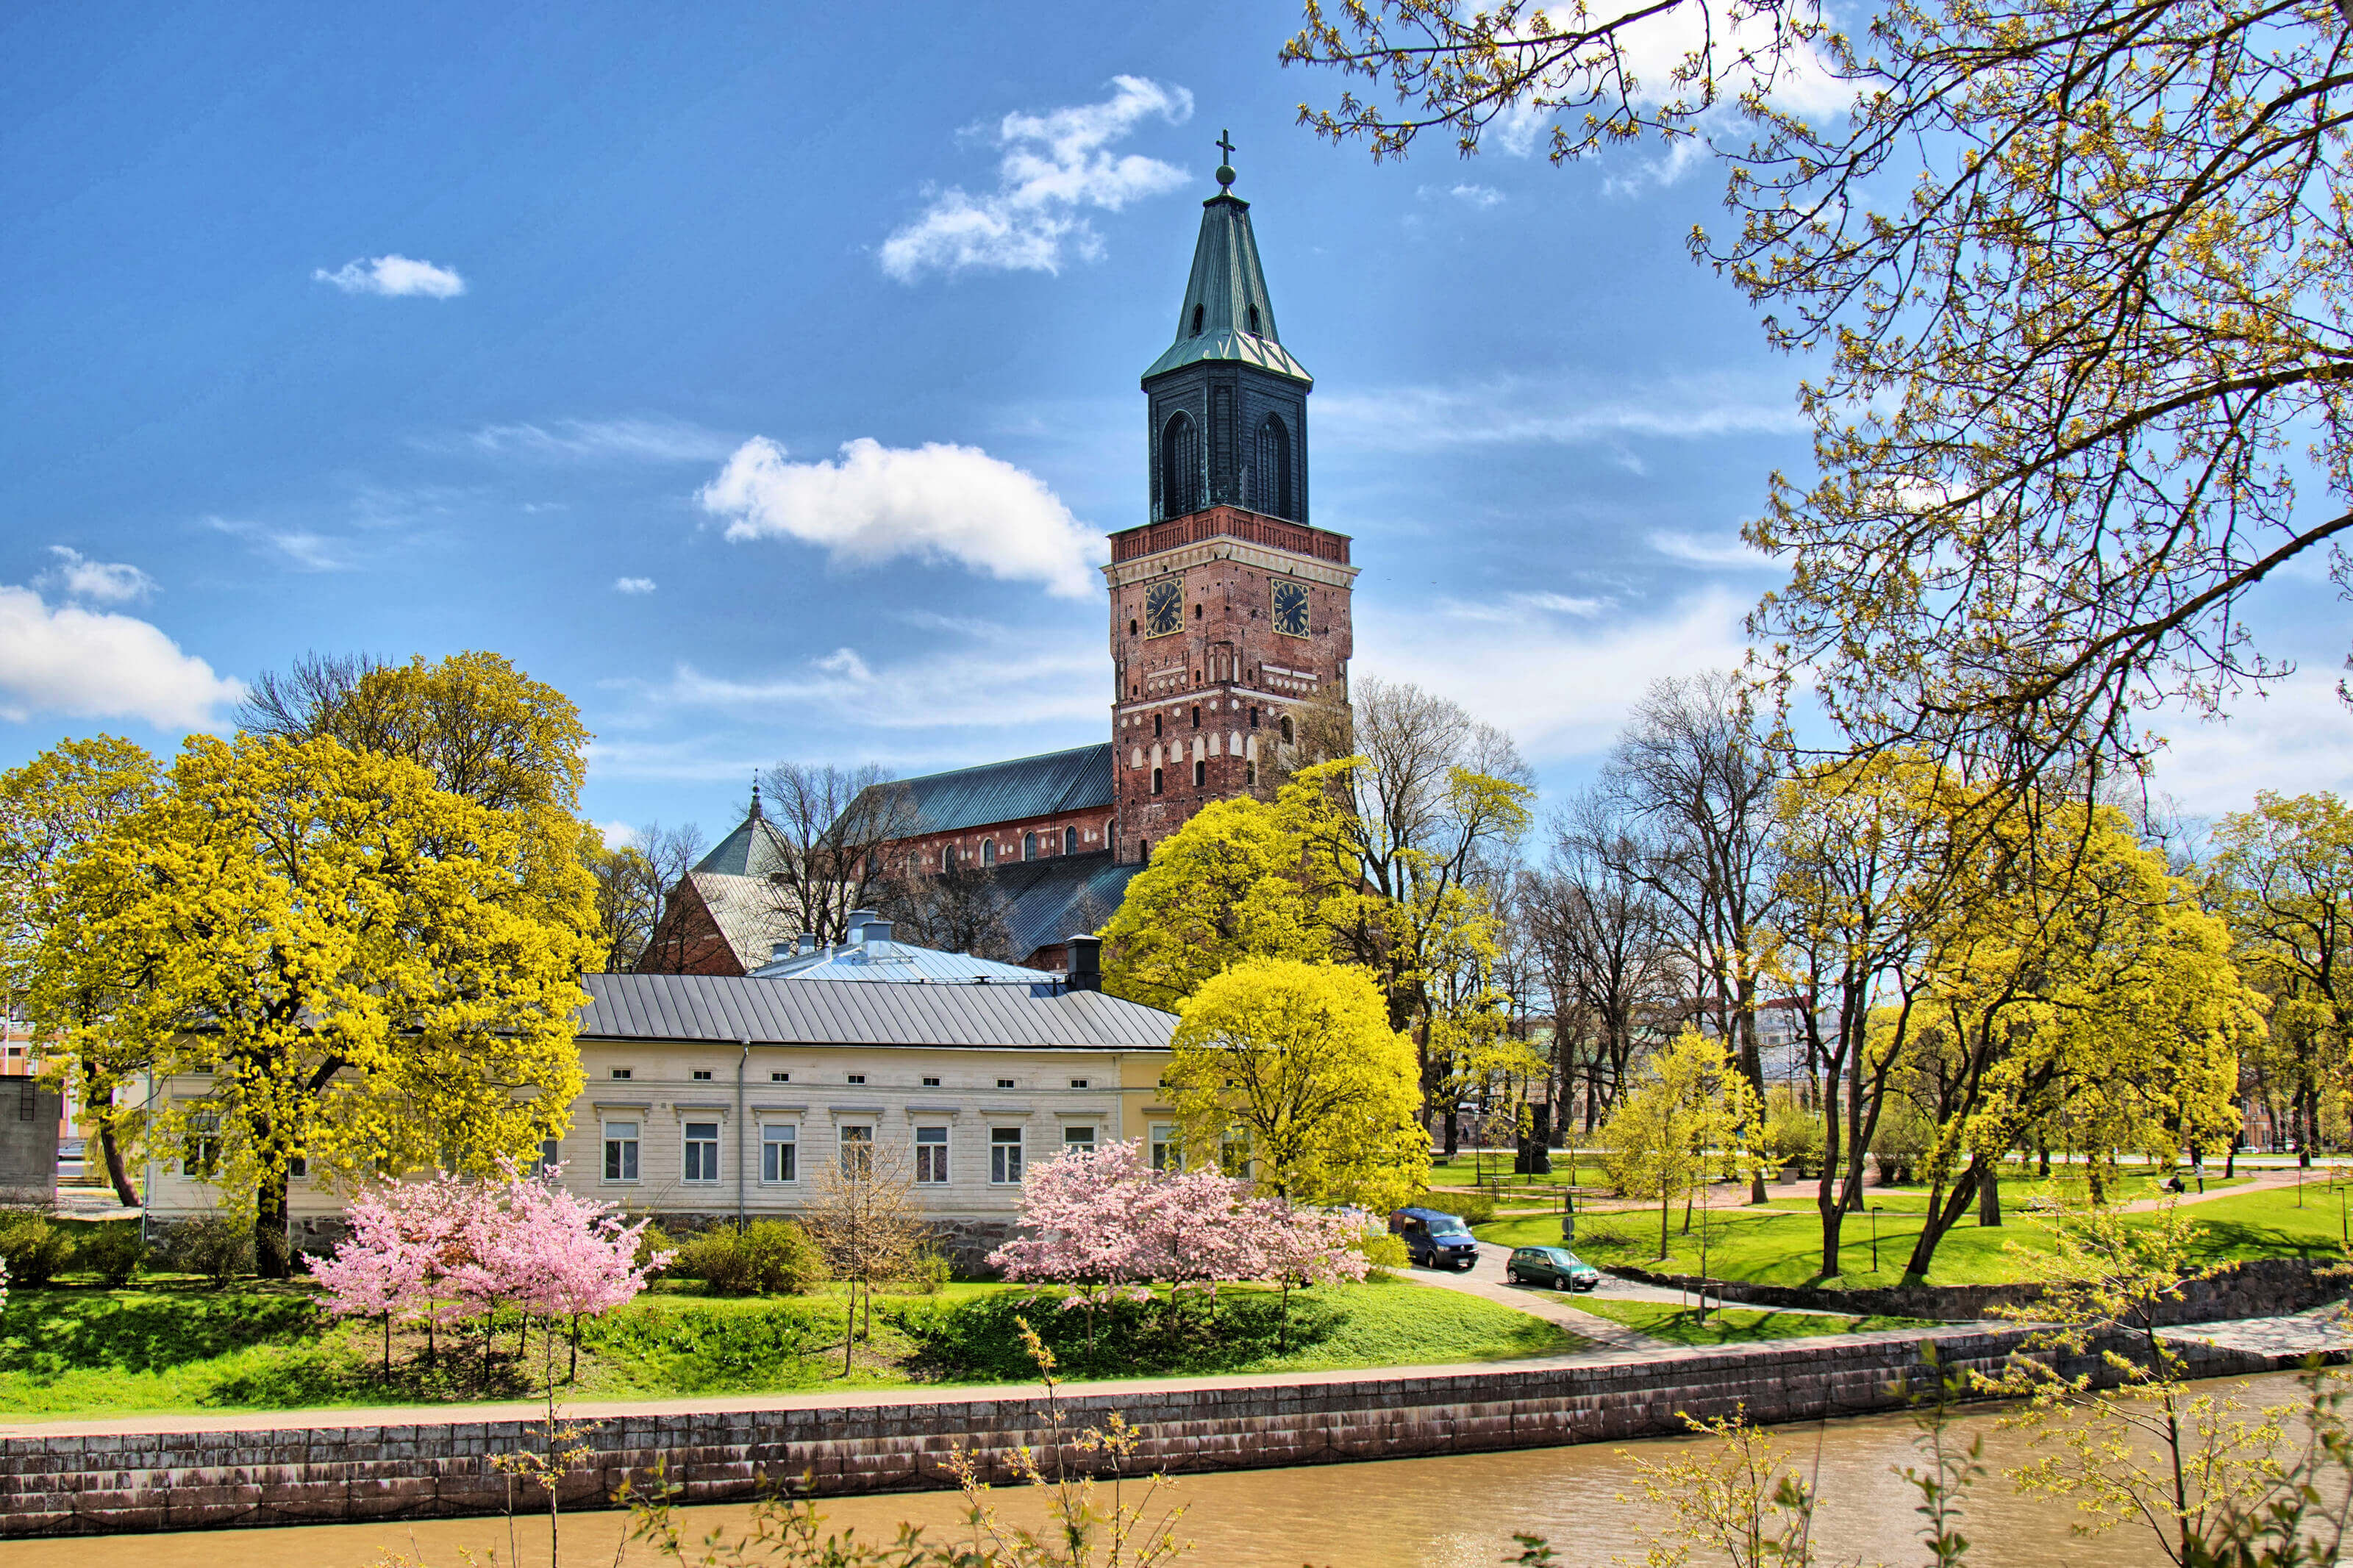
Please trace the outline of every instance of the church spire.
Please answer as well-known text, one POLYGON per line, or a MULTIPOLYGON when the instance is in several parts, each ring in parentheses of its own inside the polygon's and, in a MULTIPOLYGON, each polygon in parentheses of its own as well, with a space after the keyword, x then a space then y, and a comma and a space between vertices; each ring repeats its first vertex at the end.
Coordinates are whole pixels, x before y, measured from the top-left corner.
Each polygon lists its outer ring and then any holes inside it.
POLYGON ((1215 171, 1220 192, 1204 202, 1204 215, 1173 343, 1144 374, 1145 384, 1189 364, 1234 362, 1312 385, 1312 376, 1281 344, 1246 202, 1233 195, 1229 188, 1237 177, 1230 163, 1234 144, 1223 132, 1217 144, 1227 160, 1215 171))

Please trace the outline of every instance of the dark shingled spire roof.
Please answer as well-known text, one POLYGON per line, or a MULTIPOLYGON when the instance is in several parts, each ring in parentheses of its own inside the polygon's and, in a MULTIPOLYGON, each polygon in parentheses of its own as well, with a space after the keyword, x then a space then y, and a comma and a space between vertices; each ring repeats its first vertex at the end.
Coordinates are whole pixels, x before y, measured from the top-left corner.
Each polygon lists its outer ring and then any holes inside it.
MULTIPOLYGON (((1206 361, 1239 362, 1312 384, 1312 376, 1281 344, 1249 215, 1249 205, 1224 190, 1208 199, 1174 343, 1143 374, 1145 382, 1187 365, 1206 361)), ((1220 182, 1231 180, 1230 169, 1219 168, 1220 182)))

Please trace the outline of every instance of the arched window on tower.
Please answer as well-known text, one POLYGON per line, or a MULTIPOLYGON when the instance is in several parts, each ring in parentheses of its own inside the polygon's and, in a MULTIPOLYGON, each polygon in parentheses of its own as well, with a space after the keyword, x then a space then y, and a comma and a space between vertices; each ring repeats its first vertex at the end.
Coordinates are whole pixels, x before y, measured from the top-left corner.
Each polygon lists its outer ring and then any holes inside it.
POLYGON ((1022 858, 1024 861, 1035 860, 1038 854, 1038 835, 1032 831, 1025 834, 1023 844, 1022 858))
POLYGON ((1190 335, 1198 336, 1202 332, 1205 320, 1205 304, 1197 303, 1192 311, 1190 324, 1190 335))
POLYGON ((1279 416, 1269 415, 1257 430, 1253 468, 1257 510, 1287 519, 1293 514, 1293 479, 1289 432, 1279 416))
POLYGON ((1199 510, 1202 473, 1202 451, 1198 427, 1187 413, 1179 411, 1168 420, 1162 433, 1160 458, 1162 516, 1166 519, 1185 516, 1199 510))
POLYGON ((1247 306, 1247 331, 1253 335, 1258 335, 1261 332, 1260 312, 1256 304, 1252 303, 1247 306))
POLYGON ((1077 854, 1079 847, 1079 830, 1074 826, 1065 827, 1063 837, 1063 853, 1067 855, 1077 854))

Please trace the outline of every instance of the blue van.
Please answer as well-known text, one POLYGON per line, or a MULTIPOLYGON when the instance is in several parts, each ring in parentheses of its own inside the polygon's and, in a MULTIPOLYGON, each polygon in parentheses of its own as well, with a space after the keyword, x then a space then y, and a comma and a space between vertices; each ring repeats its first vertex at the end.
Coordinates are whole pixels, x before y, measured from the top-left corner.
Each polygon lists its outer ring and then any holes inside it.
POLYGON ((1389 1230, 1405 1241, 1410 1261, 1422 1266, 1467 1271, 1475 1265, 1478 1256, 1478 1244, 1461 1216, 1419 1207, 1395 1211, 1389 1215, 1389 1230))

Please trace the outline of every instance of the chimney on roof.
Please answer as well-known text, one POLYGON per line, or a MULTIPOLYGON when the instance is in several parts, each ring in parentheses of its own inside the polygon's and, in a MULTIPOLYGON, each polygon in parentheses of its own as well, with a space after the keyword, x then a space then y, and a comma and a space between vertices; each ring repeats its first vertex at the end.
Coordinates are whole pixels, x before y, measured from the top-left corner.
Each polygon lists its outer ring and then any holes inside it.
POLYGON ((1072 935, 1066 938, 1067 960, 1066 988, 1070 991, 1102 991, 1103 976, 1100 965, 1101 939, 1092 935, 1072 935))
POLYGON ((854 945, 867 941, 866 928, 879 921, 878 911, 871 909, 859 909, 849 911, 845 922, 845 942, 854 945))
POLYGON ((772 943, 770 963, 779 963, 794 955, 797 950, 794 943, 783 941, 778 941, 772 943))
POLYGON ((892 939, 893 922, 871 914, 863 925, 855 935, 856 939, 862 943, 888 942, 892 939))
POLYGON ((793 951, 798 954, 807 954, 815 952, 818 948, 817 938, 813 932, 804 931, 797 934, 792 944, 793 951))

